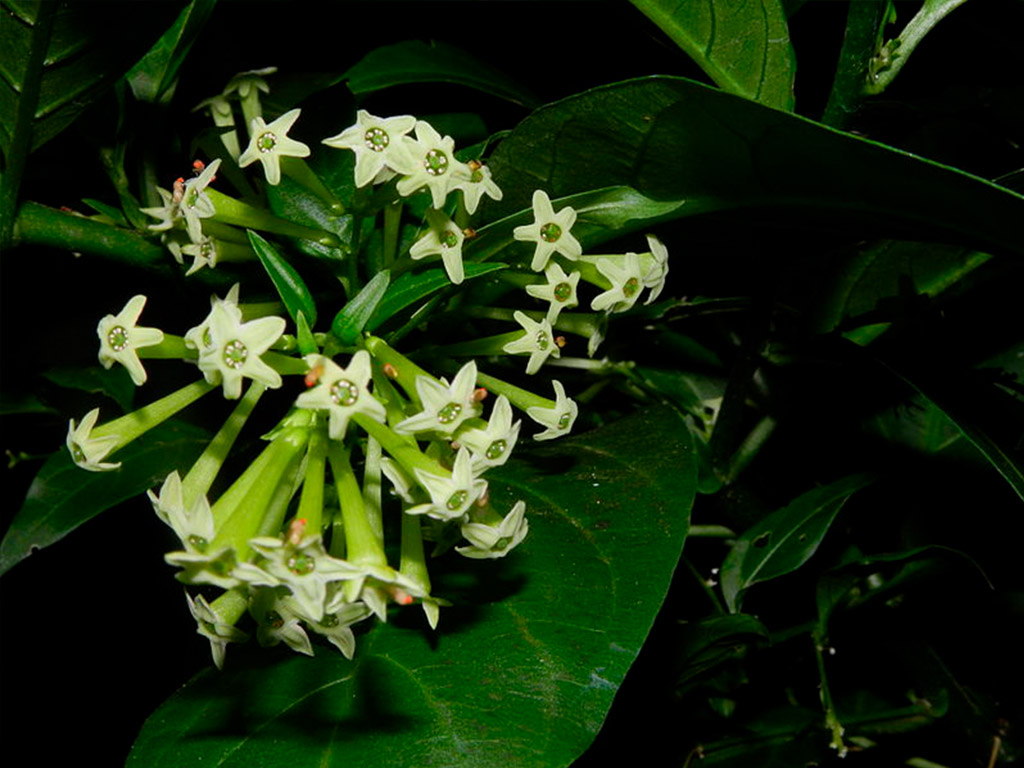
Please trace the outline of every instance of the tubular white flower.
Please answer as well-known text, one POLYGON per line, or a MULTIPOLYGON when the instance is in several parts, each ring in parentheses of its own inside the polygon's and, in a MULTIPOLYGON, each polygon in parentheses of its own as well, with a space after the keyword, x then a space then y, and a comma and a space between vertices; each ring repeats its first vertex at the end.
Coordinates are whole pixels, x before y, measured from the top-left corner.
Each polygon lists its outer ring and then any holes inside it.
POLYGON ((464 279, 464 269, 462 257, 462 247, 466 237, 460 228, 442 211, 430 208, 426 215, 429 226, 427 233, 411 246, 409 256, 416 261, 430 255, 441 255, 446 273, 453 284, 461 284, 464 279))
POLYGON ((394 171, 409 172, 413 170, 414 162, 402 138, 412 131, 416 124, 415 117, 407 115, 384 118, 377 117, 364 110, 358 110, 356 123, 336 136, 322 140, 325 145, 336 148, 352 150, 355 154, 355 182, 357 187, 362 187, 374 181, 382 171, 389 169, 394 171))
POLYGON ((474 474, 479 475, 488 468, 503 465, 511 454, 517 440, 521 425, 521 421, 512 422, 512 407, 506 395, 499 395, 495 402, 486 429, 468 429, 458 434, 458 441, 472 451, 472 466, 474 474))
POLYGON ((443 521, 453 520, 461 518, 473 503, 486 493, 487 482, 473 477, 472 460, 468 449, 462 446, 457 453, 450 478, 428 473, 421 469, 415 469, 416 479, 431 497, 431 503, 414 506, 406 510, 410 514, 425 514, 432 518, 443 521))
POLYGON ((115 362, 123 365, 128 371, 135 385, 142 385, 147 379, 147 375, 136 351, 139 348, 160 344, 164 338, 163 332, 157 328, 139 327, 136 323, 143 309, 147 299, 144 295, 136 295, 130 299, 118 315, 107 315, 98 324, 97 331, 100 341, 99 361, 105 369, 110 369, 115 362))
POLYGON ((474 397, 477 372, 475 360, 462 366, 450 386, 444 378, 439 383, 425 376, 421 376, 416 379, 416 390, 423 407, 422 411, 398 423, 394 428, 395 432, 402 434, 410 434, 432 430, 451 435, 463 421, 480 413, 481 407, 474 397))
POLYGON ((578 415, 578 405, 571 399, 566 397, 564 388, 558 380, 552 382, 556 395, 555 405, 551 408, 539 406, 527 407, 527 415, 536 422, 548 428, 542 432, 534 435, 534 440, 548 440, 563 436, 569 433, 578 415))
POLYGON ((513 232, 514 239, 521 241, 536 242, 536 247, 530 268, 536 271, 544 271, 552 254, 556 252, 571 260, 577 260, 582 253, 582 247, 570 231, 576 219, 577 214, 573 208, 565 206, 556 215, 546 192, 539 189, 533 193, 532 204, 535 220, 533 224, 516 227, 513 232))
POLYGON ((300 115, 301 109, 292 109, 268 124, 260 117, 253 118, 250 125, 250 141, 248 146, 238 159, 239 167, 245 167, 258 160, 262 163, 267 182, 272 185, 278 185, 281 177, 280 166, 280 157, 294 157, 301 158, 308 157, 311 152, 309 146, 286 135, 300 115))
POLYGON ((454 173, 454 181, 450 186, 450 190, 460 189, 463 193, 463 201, 467 213, 474 214, 484 194, 499 202, 503 196, 503 192, 493 180, 490 169, 479 162, 474 161, 465 165, 459 164, 454 173))
POLYGON ((180 254, 193 256, 193 263, 187 271, 185 276, 189 276, 206 266, 212 269, 216 266, 218 255, 216 242, 213 238, 203 235, 199 241, 180 247, 180 254))
POLYGON ((577 287, 582 274, 577 271, 567 274, 557 262, 552 261, 546 266, 545 273, 548 283, 541 285, 526 285, 526 291, 530 296, 550 302, 546 317, 547 321, 553 325, 562 309, 572 308, 578 306, 577 287))
POLYGON ((66 441, 67 447, 74 461, 79 467, 91 471, 107 471, 116 469, 121 466, 121 462, 111 463, 102 461, 119 442, 119 438, 115 435, 94 438, 90 436, 98 418, 100 408, 95 408, 86 414, 77 428, 74 419, 70 420, 66 441))
POLYGON ((650 254, 641 254, 640 258, 644 269, 643 283, 645 287, 649 288, 650 292, 645 304, 649 305, 658 297, 664 288, 669 270, 668 263, 668 252, 666 247, 656 236, 649 234, 646 237, 650 250, 650 254))
POLYGON ((172 193, 165 189, 158 187, 156 189, 162 201, 162 206, 156 207, 140 208, 142 213, 160 220, 155 224, 148 225, 148 229, 159 232, 171 229, 181 217, 178 203, 174 199, 172 193))
POLYGON ((448 136, 443 137, 426 121, 417 121, 415 129, 416 139, 403 138, 413 162, 407 169, 395 168, 404 176, 397 182, 397 190, 404 198, 426 187, 430 191, 434 208, 441 209, 453 182, 456 169, 465 165, 454 158, 454 140, 448 136))
POLYGON ((343 368, 322 355, 308 355, 305 359, 311 369, 320 371, 318 383, 309 391, 299 395, 296 401, 296 407, 307 409, 326 409, 329 414, 329 435, 332 440, 342 440, 352 414, 361 413, 381 423, 386 422, 386 409, 368 390, 371 375, 371 358, 366 350, 358 350, 352 357, 348 366, 343 368))
POLYGON ((461 531, 464 537, 469 541, 471 546, 456 547, 456 551, 464 556, 475 559, 490 559, 501 558, 522 542, 528 532, 528 523, 525 517, 525 502, 517 501, 510 512, 496 525, 472 522, 462 524, 461 531))
POLYGON ((216 212, 214 205, 204 191, 214 178, 221 162, 218 158, 205 167, 199 175, 185 182, 183 193, 179 205, 179 209, 185 220, 187 231, 192 242, 200 242, 202 236, 201 219, 214 216, 216 212))
POLYGON ((177 470, 168 475, 161 487, 159 494, 155 494, 152 490, 146 491, 158 517, 172 529, 189 552, 205 554, 215 535, 215 525, 210 505, 205 495, 199 496, 192 509, 185 509, 182 483, 177 470))
POLYGON ((194 600, 186 593, 189 609, 197 624, 197 633, 207 638, 210 642, 213 661, 219 670, 223 667, 227 643, 244 641, 248 636, 230 624, 226 623, 201 595, 194 600))
POLYGON ((610 289, 600 294, 591 301, 591 308, 596 311, 623 312, 631 308, 637 300, 644 286, 644 279, 639 256, 634 253, 626 253, 621 264, 611 259, 601 259, 596 263, 597 270, 613 285, 610 289))
POLYGON ((524 334, 517 339, 504 345, 502 350, 511 354, 529 354, 530 358, 527 365, 526 373, 531 375, 536 373, 549 356, 560 357, 560 350, 554 340, 552 328, 550 322, 546 319, 536 322, 523 312, 516 310, 513 317, 524 329, 524 334))

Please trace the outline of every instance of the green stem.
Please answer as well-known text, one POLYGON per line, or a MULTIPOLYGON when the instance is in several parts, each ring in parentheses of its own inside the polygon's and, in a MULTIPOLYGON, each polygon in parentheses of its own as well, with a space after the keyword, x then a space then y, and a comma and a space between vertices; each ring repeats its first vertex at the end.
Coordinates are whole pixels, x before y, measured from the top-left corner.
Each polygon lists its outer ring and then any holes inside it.
POLYGON ((25 202, 20 208, 14 224, 13 243, 42 245, 111 258, 117 261, 135 266, 152 267, 166 265, 166 250, 136 232, 57 210, 32 202, 25 202))
POLYGON ((369 437, 366 444, 363 480, 363 500, 371 526, 379 538, 383 542, 383 516, 381 470, 382 446, 376 439, 369 437))
POLYGON ((233 626, 244 614, 248 607, 247 589, 243 587, 227 591, 222 594, 211 603, 210 607, 224 623, 233 626))
POLYGON ((341 243, 335 236, 323 230, 306 227, 284 219, 279 218, 262 209, 251 206, 208 187, 205 191, 216 209, 214 220, 223 223, 315 241, 321 245, 329 247, 338 247, 341 243))
POLYGON ((112 453, 126 445, 186 407, 203 395, 212 390, 215 386, 203 381, 199 381, 188 385, 140 409, 107 423, 101 425, 92 430, 91 437, 98 438, 112 435, 117 436, 118 441, 110 451, 112 453))
POLYGON ((389 427, 376 421, 362 413, 354 413, 351 418, 384 448, 414 479, 416 469, 442 477, 451 477, 451 472, 419 450, 414 443, 410 443, 405 437, 397 434, 389 427))
POLYGON ((825 726, 831 731, 832 737, 830 746, 835 749, 840 757, 844 757, 848 751, 843 741, 844 728, 838 718, 830 691, 825 668, 824 653, 824 644, 825 638, 824 633, 819 626, 812 634, 812 640, 814 644, 820 683, 820 697, 825 713, 825 726))
POLYGON ((243 397, 238 403, 231 414, 186 475, 182 483, 185 508, 192 509, 195 502, 200 496, 206 495, 235 442, 238 435, 267 387, 259 382, 253 382, 243 397))
POLYGON ((140 347, 136 349, 137 354, 140 359, 170 359, 195 360, 199 357, 197 350, 187 347, 183 337, 165 333, 162 341, 158 344, 145 347, 140 347))
POLYGON ((425 557, 422 534, 422 521, 420 515, 412 515, 403 513, 401 527, 401 546, 400 573, 408 578, 422 588, 425 593, 430 594, 431 585, 425 557))
POLYGON ((310 191, 324 202, 335 216, 345 214, 345 208, 341 201, 328 189, 303 159, 294 157, 282 157, 281 162, 281 169, 283 173, 310 191))
POLYGON ((481 356, 493 356, 507 354, 504 350, 505 345, 524 338, 525 330, 519 330, 497 335, 465 341, 430 349, 430 354, 434 356, 453 357, 470 356, 474 357, 481 356))
POLYGON ((311 431, 307 452, 307 461, 300 500, 296 517, 306 520, 306 530, 311 534, 320 534, 322 527, 324 488, 328 442, 324 427, 321 423, 311 431))
POLYGON ((403 209, 403 203, 399 200, 384 207, 384 225, 382 257, 383 261, 383 268, 390 268, 396 260, 399 240, 401 217, 403 209))
POLYGON ((555 401, 540 396, 479 371, 477 377, 477 384, 485 388, 490 392, 506 396, 511 404, 524 411, 531 407, 538 407, 552 409, 556 407, 555 401))
POLYGON ((305 375, 309 370, 309 366, 305 360, 271 351, 263 353, 261 358, 264 362, 280 374, 287 375, 305 375))
POLYGON ((328 457, 334 478, 342 513, 348 561, 356 565, 387 566, 387 561, 382 539, 377 535, 367 515, 360 486, 349 461, 349 451, 340 443, 332 441, 328 450, 328 457))
POLYGON ((393 373, 389 378, 398 383, 418 408, 422 405, 414 383, 421 375, 436 382, 440 383, 437 379, 390 346, 379 337, 368 336, 366 340, 366 348, 375 359, 382 365, 390 365, 393 373))

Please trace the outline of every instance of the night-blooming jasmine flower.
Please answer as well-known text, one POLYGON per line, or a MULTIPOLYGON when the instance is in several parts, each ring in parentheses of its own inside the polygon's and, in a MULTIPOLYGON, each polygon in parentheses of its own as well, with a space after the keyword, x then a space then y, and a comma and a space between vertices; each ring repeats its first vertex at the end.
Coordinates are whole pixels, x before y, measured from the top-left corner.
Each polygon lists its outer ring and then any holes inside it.
POLYGON ((215 550, 204 547, 202 551, 195 549, 189 549, 167 553, 164 557, 166 563, 183 569, 175 574, 175 578, 184 584, 195 585, 207 584, 216 586, 226 590, 239 586, 243 581, 237 572, 239 565, 234 548, 225 546, 215 550))
POLYGON ((656 236, 649 234, 646 237, 650 250, 650 254, 641 254, 641 259, 644 270, 643 283, 645 287, 649 288, 650 292, 645 304, 651 304, 660 294, 664 287, 669 270, 668 263, 668 252, 666 247, 656 236))
POLYGON ((610 282, 612 287, 594 298, 591 303, 591 308, 596 311, 623 312, 631 308, 639 297, 644 285, 644 279, 638 254, 626 253, 621 263, 608 259, 599 259, 596 265, 598 271, 610 282))
POLYGON ((534 440, 547 440, 557 438, 569 433, 578 414, 578 405, 571 399, 566 397, 564 388, 559 381, 555 380, 552 383, 556 393, 556 399, 554 407, 533 406, 527 408, 527 415, 536 422, 548 428, 542 432, 534 435, 534 440))
POLYGON ((257 640, 262 647, 272 647, 283 642, 294 651, 310 656, 314 655, 310 641, 300 622, 302 617, 293 608, 294 604, 287 589, 283 588, 260 587, 253 590, 249 606, 249 612, 258 623, 257 640))
POLYGON ((525 333, 517 339, 504 345, 502 350, 511 354, 529 354, 530 358, 527 365, 526 373, 531 375, 537 372, 548 357, 552 355, 557 358, 561 354, 558 346, 554 341, 552 328, 550 322, 546 319, 537 322, 524 313, 517 310, 512 317, 524 328, 525 333))
POLYGON ((118 438, 115 434, 96 438, 90 436, 98 418, 99 409, 95 408, 86 414, 77 428, 74 419, 70 420, 66 441, 67 447, 74 461, 79 467, 91 471, 106 471, 115 469, 121 466, 121 462, 109 463, 102 461, 107 455, 118 443, 118 438))
POLYGON ((462 189, 465 209, 470 214, 474 214, 484 193, 498 202, 504 197, 502 191, 492 179, 490 169, 477 161, 472 161, 467 164, 458 166, 453 177, 454 181, 450 186, 451 190, 462 189))
POLYGON ((462 257, 462 247, 465 238, 464 234, 444 212, 431 208, 426 215, 429 226, 427 233, 411 246, 409 256, 416 261, 430 255, 440 255, 446 272, 452 284, 460 284, 464 279, 464 269, 462 257))
POLYGON ((443 521, 458 519, 462 517, 473 503, 486 492, 487 482, 473 477, 472 460, 468 449, 462 446, 456 455, 451 477, 444 477, 429 473, 419 468, 415 469, 416 479, 428 493, 432 503, 413 506, 406 511, 411 514, 426 514, 432 518, 443 521))
POLYGON ((512 422, 512 408, 507 396, 501 395, 495 401, 486 429, 467 429, 458 435, 459 443, 468 447, 472 452, 474 474, 479 474, 488 468, 503 465, 510 456, 518 437, 521 421, 512 422))
POLYGON ((299 395, 296 401, 296 407, 308 409, 326 409, 329 414, 329 434, 331 439, 343 440, 350 417, 356 413, 362 413, 383 424, 386 419, 386 409, 368 390, 371 375, 371 359, 367 350, 358 350, 352 357, 346 369, 341 367, 328 358, 320 355, 308 355, 305 359, 311 370, 319 373, 318 383, 309 391, 299 395))
POLYGON ((218 253, 215 239, 203 235, 199 241, 180 247, 179 254, 189 255, 193 257, 193 263, 187 271, 185 276, 189 276, 206 266, 212 268, 216 266, 218 253))
POLYGON ((434 208, 440 209, 444 206, 445 200, 453 182, 456 169, 464 165, 454 158, 454 140, 448 136, 442 137, 434 128, 424 121, 417 121, 415 129, 416 139, 403 138, 413 161, 408 169, 395 169, 404 175, 397 183, 397 190, 404 198, 426 187, 430 191, 434 208))
POLYGON ((223 144, 233 159, 237 159, 240 153, 240 149, 237 134, 234 129, 235 125, 234 117, 230 102, 224 95, 217 95, 199 103, 192 111, 197 111, 205 107, 209 108, 210 115, 217 129, 223 144))
POLYGON ((307 621, 308 628, 325 637, 348 659, 352 659, 355 651, 355 636, 349 627, 353 624, 366 618, 371 614, 371 610, 364 604, 360 602, 346 603, 333 612, 325 613, 319 621, 307 621))
POLYGON ((277 72, 277 67, 267 67, 259 69, 242 72, 235 75, 225 88, 222 95, 226 96, 233 92, 237 92, 241 103, 246 122, 250 122, 253 118, 261 115, 261 109, 259 101, 259 92, 269 93, 269 87, 263 77, 277 72))
POLYGON ((156 190, 162 200, 162 206, 156 207, 140 208, 142 213, 160 220, 155 224, 149 225, 148 229, 159 232, 171 229, 181 217, 178 203, 174 199, 172 193, 165 189, 157 187, 156 190))
MULTIPOLYGON (((185 345, 191 349, 201 350, 211 347, 212 341, 209 331, 209 324, 213 313, 212 310, 209 316, 199 325, 187 331, 184 337, 185 345)), ((215 295, 211 295, 211 306, 214 310, 220 305, 224 311, 229 312, 234 319, 240 323, 242 319, 242 314, 238 304, 240 292, 240 283, 235 283, 231 288, 225 298, 221 299, 215 295)))
POLYGON ((577 270, 567 275, 557 262, 551 261, 545 269, 546 284, 525 286, 527 293, 536 298, 550 302, 546 317, 547 321, 551 324, 555 323, 559 314, 563 308, 572 308, 578 306, 577 288, 581 275, 577 270))
POLYGON ((205 495, 200 495, 190 510, 185 507, 182 483, 178 473, 175 469, 165 480, 158 495, 151 490, 146 492, 158 517, 174 531, 188 552, 205 554, 215 534, 215 525, 210 505, 205 495))
POLYGON ((425 431, 434 430, 447 434, 453 433, 464 420, 479 414, 481 409, 474 396, 476 384, 477 368, 474 360, 462 366, 450 386, 444 378, 440 383, 426 376, 418 376, 415 387, 424 410, 396 424, 394 430, 402 434, 411 434, 425 431))
POLYGON ((415 484, 410 475, 402 468, 400 464, 389 457, 381 457, 380 463, 382 472, 391 482, 394 494, 403 501, 410 505, 416 502, 413 496, 413 492, 415 484))
POLYGON ((100 341, 99 361, 106 369, 110 369, 115 362, 123 365, 128 371, 135 385, 142 385, 147 379, 147 375, 136 351, 139 348, 160 344, 164 338, 163 332, 157 328, 139 327, 136 323, 145 305, 147 298, 143 295, 136 295, 130 299, 118 315, 106 315, 98 324, 97 331, 100 341))
POLYGON ((525 517, 525 502, 518 501, 500 523, 493 525, 475 522, 463 523, 460 531, 472 546, 456 547, 458 553, 473 559, 491 559, 503 557, 523 540, 528 532, 528 523, 525 517))
POLYGON ((198 366, 209 384, 223 383, 224 398, 236 399, 241 395, 242 379, 247 377, 260 382, 270 388, 279 388, 282 383, 280 374, 261 360, 260 356, 269 349, 284 331, 287 322, 281 317, 262 317, 243 324, 240 320, 240 312, 237 307, 226 302, 216 302, 205 323, 205 331, 195 332, 203 326, 189 330, 186 339, 200 337, 198 366))
POLYGON ((416 124, 415 117, 406 115, 383 118, 376 117, 364 110, 358 110, 357 123, 336 136, 323 140, 324 144, 332 147, 352 150, 355 154, 355 182, 357 187, 362 187, 370 183, 385 169, 410 173, 414 161, 401 137, 412 131, 416 124))
POLYGON ((565 206, 556 215, 546 192, 539 189, 533 193, 532 206, 535 220, 533 224, 516 227, 513 232, 514 240, 536 242, 536 247, 530 268, 536 271, 544 271, 552 254, 556 252, 571 260, 577 260, 582 253, 582 247, 570 231, 576 219, 577 214, 573 208, 565 206))
POLYGON ((301 109, 293 109, 283 114, 267 125, 261 116, 253 118, 250 127, 250 143, 238 160, 239 167, 245 167, 258 160, 262 163, 267 182, 273 186, 280 183, 280 157, 295 157, 302 158, 310 155, 310 148, 305 144, 289 138, 287 133, 300 115, 301 109))
POLYGON ((185 182, 183 192, 179 206, 179 210, 184 217, 187 231, 192 242, 200 242, 202 236, 201 219, 213 217, 216 212, 214 205, 204 191, 214 178, 221 162, 218 158, 205 167, 199 175, 185 182))
POLYGON ((218 669, 223 668, 227 642, 240 642, 247 639, 247 635, 222 619, 200 594, 195 600, 186 593, 189 609, 197 624, 197 633, 207 638, 210 642, 213 660, 218 669))

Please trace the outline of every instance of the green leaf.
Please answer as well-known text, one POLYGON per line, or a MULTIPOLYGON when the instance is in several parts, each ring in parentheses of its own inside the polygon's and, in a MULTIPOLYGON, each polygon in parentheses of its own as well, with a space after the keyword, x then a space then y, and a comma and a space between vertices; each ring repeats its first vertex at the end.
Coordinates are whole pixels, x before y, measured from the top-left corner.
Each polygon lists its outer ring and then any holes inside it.
POLYGON ((676 686, 686 687, 711 671, 725 663, 743 656, 749 643, 769 640, 769 632, 755 617, 743 613, 711 616, 685 624, 679 644, 679 651, 682 670, 676 686))
POLYGON ((726 91, 760 102, 768 106, 792 111, 794 103, 793 84, 796 67, 795 53, 790 42, 787 19, 780 0, 748 0, 742 3, 731 0, 702 0, 698 2, 683 0, 630 0, 633 4, 653 21, 702 68, 715 83, 726 91))
POLYGON ((846 28, 835 77, 822 121, 838 128, 844 127, 856 113, 865 96, 865 85, 869 76, 869 66, 873 57, 878 51, 882 42, 882 32, 890 18, 891 0, 862 0, 849 5, 846 28))
POLYGON ((63 368, 50 370, 43 374, 48 380, 62 387, 80 390, 90 393, 101 393, 113 399, 124 412, 131 411, 136 388, 127 371, 122 366, 106 369, 94 366, 84 368, 63 368))
POLYGON ((746 531, 737 541, 721 566, 721 587, 728 609, 734 613, 738 611, 742 593, 752 585, 773 579, 796 570, 814 554, 837 514, 850 495, 872 482, 873 477, 865 475, 853 475, 828 485, 805 493, 783 508, 769 515, 746 531))
POLYGON ((675 214, 690 217, 716 211, 756 208, 776 212, 779 222, 790 226, 797 215, 801 226, 828 226, 854 233, 859 239, 874 233, 906 239, 965 241, 981 251, 1024 253, 1017 222, 1024 219, 1024 197, 983 179, 681 78, 652 77, 603 86, 543 107, 524 120, 492 153, 489 163, 504 198, 483 210, 494 219, 528 208, 534 189, 542 187, 555 199, 613 185, 629 186, 645 197, 661 201, 687 201, 675 214))
POLYGON ((331 330, 343 344, 348 345, 354 344, 365 327, 371 316, 380 304, 390 283, 390 274, 389 270, 383 270, 375 275, 337 314, 332 323, 331 330))
MULTIPOLYGON (((371 333, 383 323, 405 308, 441 289, 452 285, 444 269, 438 268, 415 273, 405 273, 389 287, 383 298, 366 324, 365 329, 371 333)), ((465 279, 468 280, 495 271, 506 268, 506 264, 494 263, 483 264, 465 263, 465 279)))
POLYGON ((443 42, 411 40, 375 49, 347 71, 344 76, 353 94, 360 95, 404 84, 443 82, 461 85, 531 108, 540 103, 530 91, 502 70, 491 66, 458 47, 443 42))
POLYGON ((115 454, 113 458, 123 463, 120 469, 108 472, 90 472, 77 467, 66 450, 59 450, 46 461, 30 487, 24 503, 0 544, 0 575, 36 550, 53 544, 82 524, 111 507, 156 485, 173 469, 183 470, 194 461, 210 438, 208 431, 183 422, 170 422, 158 426, 115 454))
POLYGON ((567 766, 588 746, 601 726, 613 698, 648 633, 667 590, 685 537, 694 490, 693 454, 684 424, 670 411, 657 408, 576 438, 546 444, 494 471, 491 494, 500 509, 524 498, 531 531, 522 545, 503 560, 466 563, 451 555, 431 562, 435 571, 445 564, 456 569, 433 577, 436 594, 453 599, 454 607, 443 610, 437 633, 426 632, 423 617, 408 609, 360 638, 352 663, 328 647, 318 646, 316 657, 269 660, 264 650, 252 665, 230 655, 224 673, 203 672, 170 699, 147 721, 128 759, 128 766, 211 763, 222 766, 311 768, 326 765, 380 765, 383 754, 391 766, 567 766))
POLYGON ((161 36, 145 56, 135 64, 126 76, 135 97, 141 101, 153 103, 164 100, 165 95, 173 92, 178 72, 185 58, 204 26, 215 5, 217 0, 194 0, 183 9, 169 29, 161 36))
POLYGON ((250 242, 252 246, 275 286, 294 322, 298 323, 298 312, 302 312, 311 328, 315 326, 317 315, 315 303, 308 288, 298 273, 277 251, 272 245, 256 232, 247 230, 250 242))
MULTIPOLYGON (((353 219, 350 214, 339 215, 331 209, 330 204, 305 186, 284 175, 279 185, 266 187, 267 196, 271 211, 280 218, 314 229, 319 229, 334 235, 344 244, 351 243, 353 219)), ((293 246, 304 254, 337 261, 347 257, 345 246, 340 247, 322 244, 314 239, 300 238, 292 239, 293 246)), ((333 188, 333 192, 339 196, 345 205, 350 205, 351 189, 341 189, 333 188)), ((353 153, 330 152, 330 156, 349 155, 353 153)), ((343 165, 335 161, 334 166, 343 165)))

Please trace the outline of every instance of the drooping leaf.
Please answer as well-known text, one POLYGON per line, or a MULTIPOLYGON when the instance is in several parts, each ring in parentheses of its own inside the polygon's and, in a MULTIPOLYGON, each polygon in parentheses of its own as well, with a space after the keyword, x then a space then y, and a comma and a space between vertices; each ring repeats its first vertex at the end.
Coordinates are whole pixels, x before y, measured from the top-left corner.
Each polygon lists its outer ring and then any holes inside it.
POLYGON ((872 477, 865 475, 854 475, 805 493, 783 508, 771 514, 751 527, 738 539, 721 566, 721 588, 727 605, 732 613, 738 611, 742 593, 752 585, 773 579, 796 570, 814 554, 842 506, 851 495, 873 481, 872 477))
POLYGON ((255 665, 230 655, 223 674, 202 673, 173 696, 148 720, 127 761, 130 767, 176 762, 253 767, 379 764, 383 753, 393 765, 487 767, 498 765, 567 766, 585 749, 599 729, 616 692, 646 636, 667 589, 686 531, 694 490, 693 456, 684 424, 670 411, 660 409, 637 415, 592 433, 545 445, 501 469, 491 481, 491 495, 500 508, 525 499, 530 530, 525 542, 502 561, 474 561, 469 568, 453 554, 431 562, 432 572, 451 556, 455 570, 433 576, 435 594, 452 599, 456 606, 443 610, 437 633, 428 633, 419 612, 398 615, 360 637, 352 663, 328 647, 317 646, 315 659, 293 657, 268 663, 265 650, 255 665))
POLYGON ((786 15, 780 0, 698 0, 630 0, 633 4, 654 22, 701 67, 716 84, 725 90, 779 109, 792 110, 794 103, 793 83, 796 69, 795 53, 790 42, 786 15))
POLYGON ((785 215, 785 223, 798 214, 805 224, 834 227, 863 237, 870 233, 907 239, 963 241, 984 252, 1024 252, 1016 221, 1024 217, 1024 196, 972 175, 681 78, 651 77, 599 87, 541 108, 523 121, 496 149, 488 162, 505 196, 484 211, 492 220, 528 208, 534 188, 543 187, 553 199, 613 185, 627 185, 646 197, 661 201, 687 201, 675 214, 688 217, 721 210, 757 209, 785 215))
MULTIPOLYGON (((366 324, 365 329, 371 332, 397 313, 409 306, 446 287, 451 286, 451 282, 444 269, 438 268, 416 273, 405 273, 390 286, 371 317, 366 324)), ((466 280, 508 267, 501 263, 491 263, 483 264, 466 263, 464 267, 466 280)))
POLYGON ((178 71, 216 4, 216 0, 194 0, 180 12, 175 21, 143 58, 138 61, 127 74, 127 80, 136 98, 145 102, 157 102, 163 100, 175 84, 178 71))
POLYGON ((277 251, 269 242, 252 230, 247 230, 250 242, 252 246, 275 286, 292 319, 297 323, 298 312, 302 312, 311 328, 315 326, 317 315, 316 306, 311 293, 299 274, 277 251))
POLYGON ((463 85, 527 107, 535 107, 539 102, 530 91, 504 71, 476 58, 463 49, 443 42, 411 40, 375 49, 347 71, 344 76, 351 91, 358 96, 398 85, 419 83, 444 82, 463 85))
POLYGON ((80 525, 109 508, 156 485, 173 469, 184 471, 199 454, 211 436, 206 430, 183 422, 170 422, 158 426, 115 454, 112 459, 123 463, 118 470, 107 472, 90 472, 75 466, 67 450, 59 450, 46 461, 30 487, 25 501, 0 544, 0 575, 30 555, 32 551, 55 543, 80 525))
POLYGON ((355 343, 371 316, 380 304, 390 283, 390 274, 389 270, 383 270, 375 275, 337 314, 332 323, 331 330, 343 344, 348 345, 355 343))

